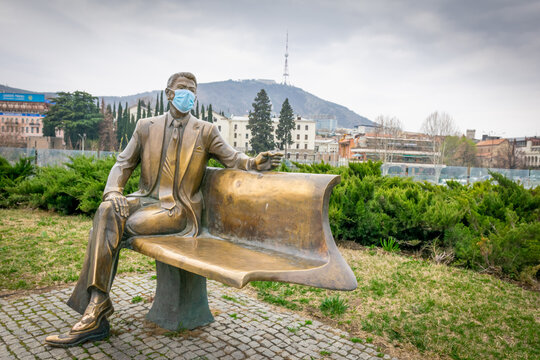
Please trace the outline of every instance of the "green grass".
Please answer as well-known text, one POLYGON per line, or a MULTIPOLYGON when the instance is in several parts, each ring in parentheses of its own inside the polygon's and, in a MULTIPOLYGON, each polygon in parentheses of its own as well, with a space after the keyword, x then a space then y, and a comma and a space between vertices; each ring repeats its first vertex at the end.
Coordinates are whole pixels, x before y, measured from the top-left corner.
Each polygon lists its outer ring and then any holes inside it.
MULTIPOLYGON (((88 240, 88 234, 92 224, 92 219, 85 216, 61 216, 56 213, 36 210, 10 209, 0 209, 0 292, 23 289, 31 289, 72 282, 77 280, 81 269, 88 240)), ((143 272, 155 269, 154 260, 150 258, 128 250, 123 250, 120 255, 118 273, 133 272, 143 272)))
POLYGON ((346 304, 346 300, 343 299, 338 295, 331 297, 327 297, 323 299, 319 308, 325 315, 340 315, 344 314, 349 305, 346 304))
POLYGON ((310 288, 305 286, 272 282, 256 282, 252 284, 261 300, 289 308, 291 303, 295 305, 295 309, 351 332, 351 342, 362 342, 395 345, 399 348, 413 350, 420 359, 540 359, 540 293, 523 289, 515 285, 491 276, 408 257, 382 250, 366 249, 354 250, 341 248, 340 250, 353 270, 358 281, 358 288, 351 292, 341 292, 310 288))
MULTIPOLYGON (((352 343, 364 338, 366 343, 394 345, 399 348, 418 352, 414 358, 435 359, 540 359, 540 293, 526 290, 488 275, 432 263, 376 249, 353 250, 342 248, 340 250, 353 270, 358 281, 358 289, 351 292, 339 292, 296 285, 271 282, 253 282, 252 286, 261 300, 296 311, 313 318, 318 318, 350 332, 352 343), (339 304, 348 307, 339 315, 339 304), (325 302, 329 307, 320 307, 325 302)), ((91 222, 91 218, 79 216, 64 216, 42 211, 0 209, 0 292, 21 289, 31 289, 75 281, 81 268, 91 222)), ((131 251, 122 251, 118 273, 154 270, 154 260, 131 251)), ((298 329, 312 323, 307 320, 290 329, 298 329)), ((226 296, 226 300, 234 302, 237 298, 226 296)), ((235 318, 241 316, 230 314, 235 318)))

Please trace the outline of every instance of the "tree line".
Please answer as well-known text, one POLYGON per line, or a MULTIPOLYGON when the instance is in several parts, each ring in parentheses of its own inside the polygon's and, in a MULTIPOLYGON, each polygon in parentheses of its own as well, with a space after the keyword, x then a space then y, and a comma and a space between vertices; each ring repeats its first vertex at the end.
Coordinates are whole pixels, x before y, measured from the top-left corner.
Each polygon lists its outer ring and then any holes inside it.
MULTIPOLYGON (((136 114, 130 113, 130 108, 128 102, 122 103, 105 104, 104 99, 100 100, 87 92, 79 91, 72 92, 59 92, 53 100, 53 104, 49 109, 43 121, 43 135, 55 137, 57 130, 64 130, 64 140, 68 149, 72 149, 78 147, 84 137, 89 145, 88 148, 111 151, 122 150, 126 146, 134 131, 137 123, 140 119, 164 114, 170 107, 170 103, 164 99, 163 90, 156 95, 155 105, 152 110, 151 102, 138 98, 136 114)), ((214 122, 213 110, 211 103, 206 107, 198 102, 192 111, 193 115, 205 121, 214 122)), ((220 114, 224 115, 221 110, 220 114)))

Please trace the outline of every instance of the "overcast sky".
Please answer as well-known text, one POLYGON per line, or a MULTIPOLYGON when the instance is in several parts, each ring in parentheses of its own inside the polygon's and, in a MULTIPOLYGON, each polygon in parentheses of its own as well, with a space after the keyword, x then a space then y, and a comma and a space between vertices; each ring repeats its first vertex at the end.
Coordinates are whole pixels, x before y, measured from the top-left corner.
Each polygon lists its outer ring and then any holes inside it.
POLYGON ((424 119, 433 111, 444 111, 451 115, 463 132, 468 128, 477 129, 477 137, 486 132, 506 137, 540 135, 540 1, 455 0, 397 1, 324 0, 270 1, 177 1, 168 0, 114 1, 0 0, 0 82, 15 87, 39 91, 65 91, 84 90, 96 95, 127 95, 164 88, 169 74, 179 71, 191 71, 203 82, 261 78, 282 81, 286 30, 289 32, 289 67, 291 83, 324 99, 339 103, 372 120, 380 114, 394 116, 402 121, 406 130, 418 131, 424 119))

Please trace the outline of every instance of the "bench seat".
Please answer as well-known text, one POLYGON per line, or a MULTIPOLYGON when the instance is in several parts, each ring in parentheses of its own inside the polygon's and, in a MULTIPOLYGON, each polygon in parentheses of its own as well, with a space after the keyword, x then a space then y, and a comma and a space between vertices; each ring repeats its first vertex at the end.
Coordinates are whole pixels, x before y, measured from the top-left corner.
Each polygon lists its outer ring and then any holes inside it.
POLYGON ((300 271, 309 271, 323 266, 327 263, 320 259, 310 259, 250 245, 230 242, 225 240, 201 236, 194 238, 180 238, 168 236, 166 237, 142 238, 135 239, 132 245, 134 250, 162 262, 237 288, 242 288, 249 282, 253 280, 263 280, 270 279, 284 273, 300 271))

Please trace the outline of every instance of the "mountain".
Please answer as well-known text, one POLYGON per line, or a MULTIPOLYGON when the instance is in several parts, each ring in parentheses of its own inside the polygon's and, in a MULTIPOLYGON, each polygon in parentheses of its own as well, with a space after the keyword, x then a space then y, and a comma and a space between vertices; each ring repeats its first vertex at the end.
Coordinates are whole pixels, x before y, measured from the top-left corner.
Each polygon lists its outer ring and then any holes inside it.
MULTIPOLYGON (((202 83, 198 84, 197 96, 199 103, 205 105, 212 104, 214 111, 223 111, 228 115, 246 115, 252 108, 252 104, 258 92, 264 87, 273 105, 273 112, 279 114, 283 102, 287 97, 295 113, 307 118, 328 116, 337 118, 339 127, 351 128, 357 125, 371 125, 373 122, 341 105, 324 100, 297 87, 279 84, 271 80, 245 80, 237 81, 229 80, 220 82, 202 83)), ((123 97, 115 97, 103 96, 107 104, 115 102, 127 103, 131 106, 136 104, 137 100, 141 98, 152 103, 152 108, 157 95, 160 91, 157 90, 123 97)))
POLYGON ((32 91, 16 88, 15 88, 0 84, 0 93, 31 93, 44 94, 46 98, 51 98, 57 95, 55 92, 44 92, 46 93, 36 91, 32 91))
MULTIPOLYGON (((320 98, 297 87, 277 83, 272 80, 242 80, 238 81, 229 80, 217 82, 203 83, 198 84, 198 92, 197 96, 199 103, 206 106, 211 103, 215 111, 223 111, 228 115, 246 115, 252 108, 252 104, 258 92, 264 87, 273 105, 273 112, 279 114, 283 102, 287 97, 295 113, 307 118, 320 117, 318 118, 333 117, 337 119, 339 127, 351 128, 357 125, 371 125, 373 122, 343 106, 320 98)), ((121 97, 105 96, 98 96, 104 99, 107 104, 128 102, 129 106, 136 105, 138 99, 142 99, 146 102, 150 101, 154 107, 156 96, 162 90, 152 91, 121 97)), ((4 87, 0 85, 0 91, 9 92, 30 92, 25 90, 4 87)), ((55 93, 46 93, 47 97, 55 93)))

